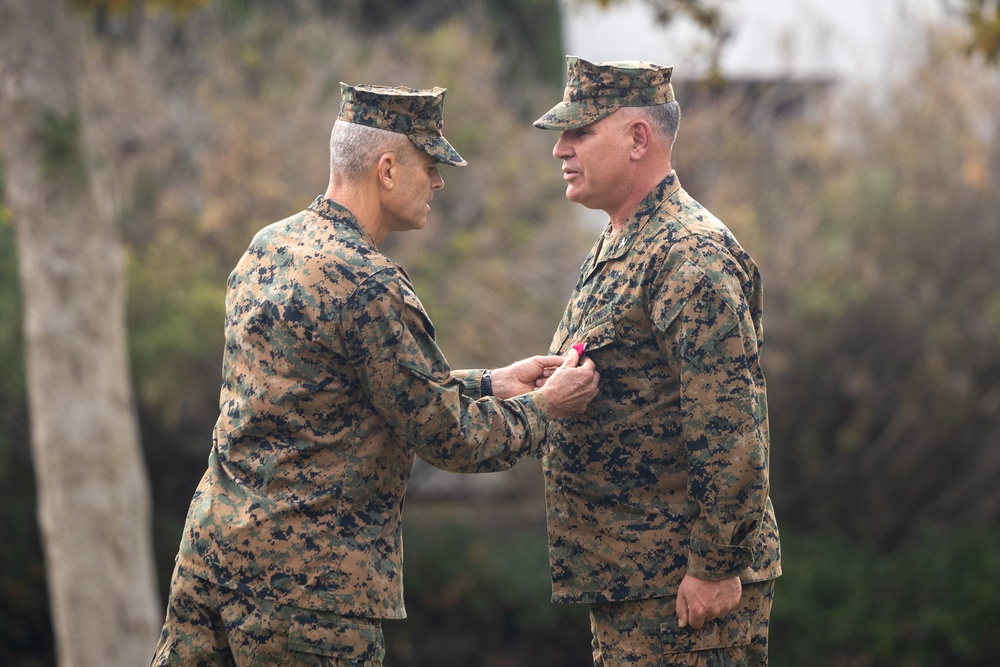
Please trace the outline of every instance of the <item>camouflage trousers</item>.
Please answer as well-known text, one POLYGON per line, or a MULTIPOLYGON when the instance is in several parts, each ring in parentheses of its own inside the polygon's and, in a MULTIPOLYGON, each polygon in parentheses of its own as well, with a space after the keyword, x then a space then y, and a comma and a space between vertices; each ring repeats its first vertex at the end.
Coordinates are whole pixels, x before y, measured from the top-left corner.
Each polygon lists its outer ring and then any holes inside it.
POLYGON ((675 609, 676 596, 640 600, 605 603, 591 605, 592 642, 595 667, 764 667, 768 664, 767 646, 769 621, 774 589, 774 580, 744 585, 740 603, 724 617, 707 623, 699 630, 678 627, 675 609))
POLYGON ((381 667, 385 652, 380 620, 342 616, 329 612, 303 609, 245 595, 199 578, 176 567, 171 581, 166 620, 150 667, 381 667))

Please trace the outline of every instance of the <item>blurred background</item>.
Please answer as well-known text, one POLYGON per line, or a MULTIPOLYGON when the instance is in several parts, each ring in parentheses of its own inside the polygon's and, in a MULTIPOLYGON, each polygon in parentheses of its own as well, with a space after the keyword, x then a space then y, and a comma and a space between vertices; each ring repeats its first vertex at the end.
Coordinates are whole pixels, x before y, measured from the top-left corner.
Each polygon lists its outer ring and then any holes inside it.
MULTIPOLYGON (((379 248, 410 272, 452 367, 494 367, 546 349, 580 265, 605 220, 565 200, 558 165, 549 154, 557 135, 530 127, 562 95, 565 53, 593 60, 643 59, 671 65, 684 116, 673 163, 686 190, 730 226, 761 267, 765 285, 764 364, 770 390, 772 494, 782 533, 785 573, 777 585, 772 621, 772 664, 779 666, 995 665, 1000 649, 1000 290, 1000 7, 989 0, 798 0, 566 0, 324 0, 67 1, 80 28, 94 127, 116 175, 118 235, 126 253, 128 357, 153 505, 153 553, 162 605, 188 502, 205 466, 218 406, 226 278, 257 229, 306 207, 327 186, 328 134, 340 103, 339 82, 448 87, 445 134, 471 164, 447 169, 426 230, 393 236, 379 248)), ((464 477, 417 464, 404 515, 407 620, 385 623, 389 666, 576 667, 590 664, 587 610, 550 604, 542 484, 539 464, 529 461, 506 473, 464 477)), ((48 667, 57 660, 33 470, 16 238, 17 218, 0 194, 0 666, 48 667)))

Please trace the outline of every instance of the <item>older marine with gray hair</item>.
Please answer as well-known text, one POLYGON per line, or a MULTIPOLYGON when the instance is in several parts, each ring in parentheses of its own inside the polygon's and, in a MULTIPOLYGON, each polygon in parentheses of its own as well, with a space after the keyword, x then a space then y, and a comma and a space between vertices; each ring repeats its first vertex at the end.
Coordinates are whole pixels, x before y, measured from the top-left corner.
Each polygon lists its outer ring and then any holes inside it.
POLYGON ((570 55, 564 99, 535 122, 536 127, 562 131, 552 153, 561 163, 567 199, 608 213, 608 224, 587 258, 549 350, 556 355, 580 344, 601 373, 601 390, 585 414, 557 420, 542 457, 545 474, 553 600, 590 604, 595 665, 641 667, 672 665, 765 665, 773 581, 780 573, 779 538, 769 493, 767 402, 760 357, 762 342, 762 290, 759 269, 726 226, 683 190, 671 165, 671 154, 681 118, 671 83, 672 68, 641 62, 592 63, 570 55))
POLYGON ((343 103, 331 134, 331 170, 328 190, 305 210, 258 232, 229 278, 220 412, 206 471, 190 505, 172 581, 166 620, 152 665, 281 665, 378 666, 385 655, 380 618, 403 618, 401 508, 415 454, 446 471, 481 472, 507 469, 542 445, 548 419, 582 412, 596 393, 598 377, 591 362, 578 363, 577 355, 532 357, 499 369, 452 371, 435 341, 434 328, 405 273, 375 246, 391 233, 424 228, 434 192, 444 186, 437 164, 466 164, 442 134, 444 89, 342 85, 343 103), (553 363, 561 366, 539 391, 535 384, 553 363))

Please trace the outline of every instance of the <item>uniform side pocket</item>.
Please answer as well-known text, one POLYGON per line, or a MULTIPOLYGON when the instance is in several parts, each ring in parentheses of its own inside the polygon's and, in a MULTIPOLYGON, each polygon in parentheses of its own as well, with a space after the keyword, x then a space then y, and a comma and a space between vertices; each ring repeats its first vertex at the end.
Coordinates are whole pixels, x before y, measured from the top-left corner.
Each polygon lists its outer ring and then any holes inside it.
POLYGON ((292 617, 289 632, 289 650, 334 658, 348 659, 358 661, 369 661, 373 664, 380 664, 386 654, 380 621, 361 618, 349 618, 334 614, 314 613, 316 614, 298 614, 292 617))
POLYGON ((707 650, 738 647, 751 644, 752 638, 752 625, 750 612, 745 612, 728 616, 705 623, 699 630, 690 627, 680 628, 675 617, 661 624, 660 628, 666 654, 686 653, 707 650))

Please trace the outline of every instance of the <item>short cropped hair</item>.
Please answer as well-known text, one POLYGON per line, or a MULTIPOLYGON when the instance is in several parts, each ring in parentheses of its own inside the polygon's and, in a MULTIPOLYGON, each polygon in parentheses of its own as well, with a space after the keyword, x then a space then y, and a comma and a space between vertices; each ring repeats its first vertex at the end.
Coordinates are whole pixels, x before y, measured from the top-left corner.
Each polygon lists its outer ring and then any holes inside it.
POLYGON ((637 114, 649 121, 654 132, 667 140, 672 144, 676 139, 678 133, 681 117, 681 110, 677 101, 672 101, 663 104, 640 107, 632 107, 637 114))
POLYGON ((364 125, 346 122, 338 119, 333 125, 330 141, 330 164, 332 172, 350 182, 360 181, 384 153, 392 152, 402 163, 408 163, 415 148, 406 135, 364 125))

